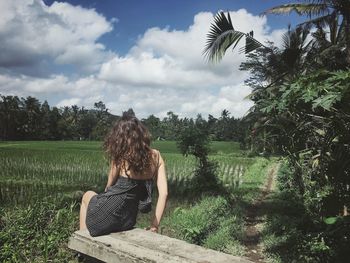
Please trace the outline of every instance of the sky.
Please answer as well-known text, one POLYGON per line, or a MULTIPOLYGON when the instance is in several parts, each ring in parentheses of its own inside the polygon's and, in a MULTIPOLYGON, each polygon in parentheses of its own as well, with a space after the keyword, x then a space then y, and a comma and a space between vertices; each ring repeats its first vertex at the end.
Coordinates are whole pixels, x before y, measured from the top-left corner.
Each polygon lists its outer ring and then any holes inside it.
POLYGON ((281 37, 289 24, 294 25, 302 20, 294 15, 282 16, 261 16, 262 12, 268 8, 288 2, 272 0, 176 0, 75 0, 63 1, 41 0, 0 0, 0 95, 15 95, 21 97, 33 96, 42 101, 47 100, 51 106, 61 107, 75 105, 92 108, 95 102, 103 101, 111 113, 118 115, 132 107, 138 117, 143 118, 153 114, 163 119, 170 110, 182 117, 194 117, 198 114, 218 116, 225 108, 235 117, 242 117, 253 104, 245 98, 250 92, 250 88, 244 85, 244 80, 249 77, 248 73, 239 70, 239 64, 245 60, 244 54, 229 50, 222 61, 216 64, 208 63, 202 55, 210 25, 215 14, 221 10, 230 13, 235 29, 244 32, 254 31, 254 36, 262 42, 273 41, 278 47, 281 42, 281 37))

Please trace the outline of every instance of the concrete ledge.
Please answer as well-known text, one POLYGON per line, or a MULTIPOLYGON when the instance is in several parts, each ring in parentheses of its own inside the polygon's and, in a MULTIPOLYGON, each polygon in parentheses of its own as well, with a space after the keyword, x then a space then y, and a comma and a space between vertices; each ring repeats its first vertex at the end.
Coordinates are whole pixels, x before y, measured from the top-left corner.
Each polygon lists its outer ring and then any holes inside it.
POLYGON ((239 263, 253 263, 246 259, 230 255, 188 243, 184 241, 172 238, 148 231, 136 228, 132 230, 98 237, 91 237, 87 230, 77 231, 72 236, 69 241, 68 247, 84 254, 106 262, 146 262, 193 263, 206 263, 213 262, 218 263, 222 262, 239 263))

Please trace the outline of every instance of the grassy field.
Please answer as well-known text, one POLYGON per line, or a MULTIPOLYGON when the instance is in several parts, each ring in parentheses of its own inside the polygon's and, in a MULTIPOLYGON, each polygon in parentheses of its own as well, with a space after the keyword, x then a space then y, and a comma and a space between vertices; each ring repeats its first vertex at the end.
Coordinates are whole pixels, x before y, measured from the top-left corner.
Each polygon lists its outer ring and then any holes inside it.
MULTIPOLYGON (((84 191, 88 190, 103 191, 107 180, 108 163, 103 153, 101 142, 50 141, 15 141, 17 142, 0 142, 0 262, 67 262, 74 259, 72 253, 66 246, 68 238, 78 227, 79 202, 84 191)), ((196 168, 196 160, 191 156, 185 157, 179 153, 174 141, 158 141, 153 143, 152 147, 160 150, 165 161, 169 185, 169 198, 161 229, 161 233, 229 253, 240 255, 245 253, 239 240, 244 227, 243 217, 240 206, 232 207, 231 201, 218 197, 203 196, 198 188, 196 193, 186 192, 196 168), (209 215, 206 211, 208 204, 212 205, 209 215)), ((261 158, 247 158, 245 154, 239 150, 238 144, 229 142, 212 142, 210 159, 218 163, 217 175, 225 188, 235 196, 231 199, 236 201, 238 197, 256 195, 264 180, 265 171, 269 162, 261 158)), ((139 215, 137 226, 142 227, 149 225, 151 214, 139 215)))
MULTIPOLYGON (((102 151, 101 142, 80 142, 70 141, 48 142, 24 142, 0 142, 0 200, 2 204, 16 204, 27 203, 47 196, 58 197, 65 195, 72 195, 77 191, 84 191, 92 189, 98 192, 105 188, 108 170, 108 163, 102 151)), ((255 159, 236 156, 239 152, 238 145, 230 142, 213 142, 211 158, 219 163, 218 175, 223 183, 228 186, 238 186, 242 181, 243 175, 247 167, 253 163, 255 159)), ((157 141, 151 146, 160 150, 166 163, 168 179, 174 191, 185 187, 186 181, 191 179, 197 162, 192 156, 184 157, 179 153, 175 142, 157 141)))

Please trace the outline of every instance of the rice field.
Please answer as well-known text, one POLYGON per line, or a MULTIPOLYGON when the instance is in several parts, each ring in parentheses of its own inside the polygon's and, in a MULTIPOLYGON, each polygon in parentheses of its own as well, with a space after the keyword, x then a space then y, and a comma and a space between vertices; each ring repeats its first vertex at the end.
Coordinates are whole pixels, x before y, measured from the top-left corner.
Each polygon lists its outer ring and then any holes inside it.
MULTIPOLYGON (((58 142, 0 142, 0 202, 2 206, 26 204, 44 198, 61 198, 65 196, 73 197, 80 191, 91 189, 98 192, 103 190, 106 184, 108 169, 108 163, 102 152, 101 142, 83 142, 62 141, 58 142)), ((225 142, 213 142, 211 158, 219 164, 218 175, 222 183, 228 187, 237 187, 244 182, 244 174, 247 168, 254 163, 255 159, 242 157, 236 144, 225 142)), ((160 150, 166 163, 167 173, 170 187, 169 192, 186 187, 186 182, 192 179, 196 165, 196 161, 192 156, 184 157, 178 152, 175 142, 154 142, 153 147, 160 150)))

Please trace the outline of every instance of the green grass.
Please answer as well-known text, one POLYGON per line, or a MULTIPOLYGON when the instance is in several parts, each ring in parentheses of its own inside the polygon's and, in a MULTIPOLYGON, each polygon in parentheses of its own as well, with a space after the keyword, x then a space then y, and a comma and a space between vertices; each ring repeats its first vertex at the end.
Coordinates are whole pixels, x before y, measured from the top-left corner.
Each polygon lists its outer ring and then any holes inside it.
MULTIPOLYGON (((6 148, 19 149, 43 150, 47 151, 54 150, 61 150, 68 151, 66 150, 91 151, 102 151, 102 141, 0 141, 0 149, 6 148)), ((239 144, 235 142, 215 141, 211 143, 212 154, 233 154, 240 153, 239 144)), ((163 153, 176 153, 180 154, 180 152, 176 145, 176 141, 152 141, 151 147, 159 150, 163 153)))
POLYGON ((267 179, 268 172, 275 160, 273 159, 268 160, 268 159, 259 157, 261 158, 256 158, 256 160, 253 164, 248 167, 244 175, 244 179, 238 188, 232 189, 234 194, 241 200, 246 203, 250 203, 257 199, 260 194, 263 187, 267 179))
MULTIPOLYGON (((100 192, 104 189, 107 179, 108 163, 103 153, 101 142, 79 141, 17 141, 15 142, 0 142, 0 234, 1 242, 8 244, 6 248, 0 248, 2 259, 7 257, 14 249, 23 250, 23 254, 16 254, 16 260, 34 253, 34 257, 29 259, 40 262, 47 259, 60 258, 71 259, 71 253, 64 247, 55 251, 58 242, 66 239, 69 234, 60 232, 57 228, 68 229, 72 232, 72 226, 78 224, 70 220, 77 220, 78 210, 74 215, 70 213, 69 203, 80 202, 81 194, 87 190, 94 190, 100 192), (41 202, 52 204, 51 214, 45 219, 54 224, 44 224, 37 237, 30 230, 33 224, 41 224, 40 218, 35 218, 22 220, 18 219, 23 216, 20 211, 31 206, 30 215, 44 213, 40 207, 41 202), (22 230, 25 238, 38 238, 38 243, 33 242, 29 244, 12 242, 10 237, 16 233, 15 228, 11 228, 11 220, 22 230), (69 220, 60 221, 60 227, 55 223, 59 213, 69 215, 69 220), (44 253, 35 254, 39 247, 43 247, 48 250, 44 253), (47 237, 53 240, 50 244, 56 244, 51 248, 47 242, 47 237), (32 234, 27 237, 27 232, 32 234)), ((185 157, 179 152, 174 141, 157 141, 152 144, 153 148, 160 150, 165 161, 169 185, 169 200, 164 216, 164 222, 161 226, 161 232, 171 236, 178 221, 173 211, 189 211, 199 202, 196 212, 204 217, 208 215, 212 221, 216 212, 214 207, 211 216, 207 212, 206 207, 217 202, 217 208, 225 207, 223 199, 201 201, 202 195, 193 196, 189 199, 184 193, 192 179, 196 165, 196 161, 192 156, 185 157)), ((223 142, 213 142, 210 158, 218 163, 219 167, 217 175, 224 186, 230 191, 237 192, 243 187, 246 194, 250 192, 254 192, 264 179, 264 160, 244 157, 239 149, 237 143, 223 142)), ((221 217, 211 233, 205 225, 205 234, 200 242, 202 245, 228 253, 239 254, 243 253, 238 234, 242 232, 242 223, 239 219, 242 215, 232 210, 230 204, 227 218, 221 217)), ((148 226, 153 214, 139 215, 137 226, 142 227, 148 226)), ((190 235, 196 233, 196 228, 193 224, 189 229, 185 239, 190 235)), ((153 210, 157 200, 153 201, 153 210)), ((186 212, 190 217, 192 212, 186 212)))
MULTIPOLYGON (((240 154, 241 152, 240 148, 239 147, 239 143, 235 142, 217 141, 215 141, 210 144, 211 152, 211 154, 240 154)), ((163 153, 180 153, 180 152, 176 145, 176 141, 153 141, 152 143, 152 147, 157 149, 161 151, 163 153)))
MULTIPOLYGON (((16 142, 0 142, 0 201, 5 204, 10 203, 19 204, 23 201, 35 201, 50 194, 55 199, 57 195, 74 193, 74 191, 84 191, 91 189, 98 192, 105 188, 108 171, 108 163, 102 150, 102 142, 78 141, 20 141, 16 142)), ((175 141, 156 141, 153 146, 161 151, 166 164, 168 179, 174 194, 182 193, 193 176, 197 161, 191 156, 185 157, 178 152, 175 141)), ((234 153, 234 143, 226 142, 213 142, 213 151, 210 158, 218 162, 219 166, 218 175, 222 183, 228 186, 237 186, 241 183, 244 172, 255 160, 254 158, 237 157, 234 153), (230 154, 222 154, 227 151, 230 154)))
POLYGON ((243 248, 239 243, 242 238, 244 230, 244 226, 243 217, 240 211, 231 207, 229 200, 221 196, 205 196, 199 200, 196 204, 186 207, 177 207, 172 214, 164 218, 163 223, 166 233, 173 237, 182 239, 186 241, 228 253, 232 252, 234 250, 241 255, 243 254, 243 248))

